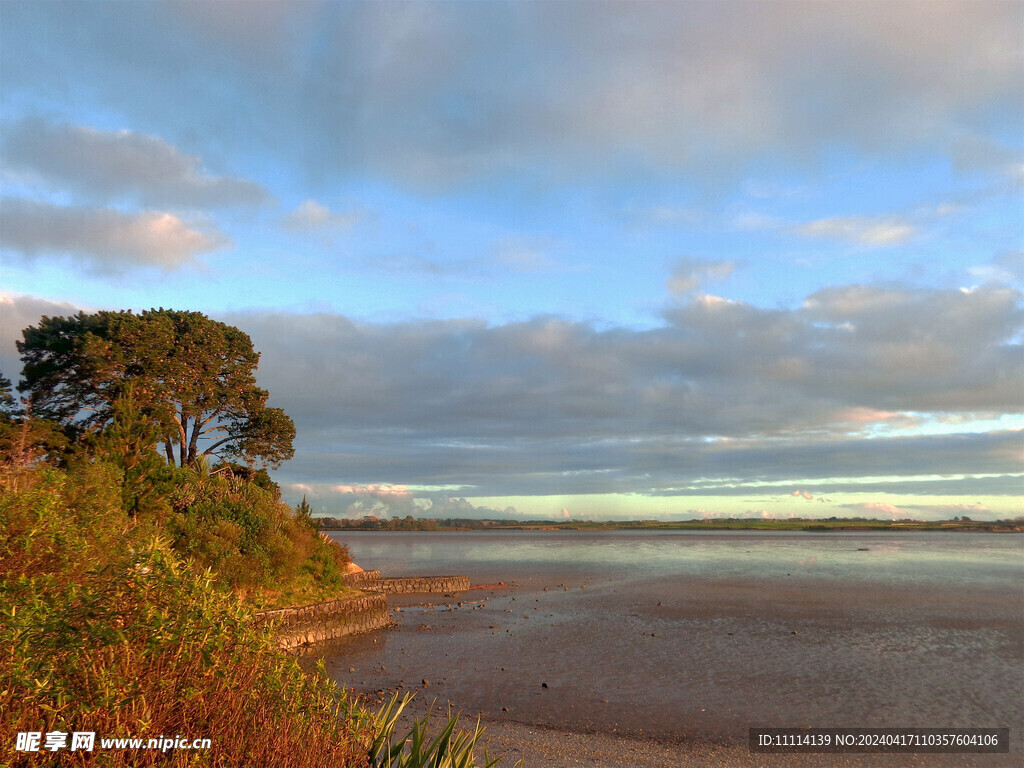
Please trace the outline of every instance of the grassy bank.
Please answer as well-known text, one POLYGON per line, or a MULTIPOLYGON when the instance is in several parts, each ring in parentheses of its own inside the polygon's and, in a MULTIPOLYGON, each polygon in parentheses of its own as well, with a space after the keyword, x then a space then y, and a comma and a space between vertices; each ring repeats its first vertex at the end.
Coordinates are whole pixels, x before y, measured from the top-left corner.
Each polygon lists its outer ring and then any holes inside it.
POLYGON ((64 469, 45 465, 5 468, 0 489, 0 720, 0 765, 136 766, 161 765, 323 767, 426 765, 429 754, 448 753, 454 766, 473 766, 474 735, 456 736, 453 723, 447 741, 433 743, 413 734, 397 733, 389 712, 373 713, 321 676, 303 674, 294 659, 279 652, 271 632, 252 621, 253 609, 286 601, 345 594, 339 580, 348 556, 344 549, 325 541, 304 519, 279 501, 274 491, 245 480, 217 477, 195 470, 172 470, 150 508, 131 515, 125 508, 124 470, 92 459, 64 469), (101 738, 210 739, 208 750, 102 749, 101 738), (18 751, 17 733, 40 733, 39 753, 18 751), (96 733, 93 751, 70 749, 74 733, 96 733), (66 734, 64 747, 46 752, 47 735, 66 734))

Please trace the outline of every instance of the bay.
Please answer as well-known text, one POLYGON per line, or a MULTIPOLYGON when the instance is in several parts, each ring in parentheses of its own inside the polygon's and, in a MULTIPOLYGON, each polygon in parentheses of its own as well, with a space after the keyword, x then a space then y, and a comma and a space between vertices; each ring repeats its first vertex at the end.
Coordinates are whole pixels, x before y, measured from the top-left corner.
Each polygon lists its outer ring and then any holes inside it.
POLYGON ((1010 727, 1019 739, 1024 719, 1024 538, 1010 534, 846 532, 506 531, 461 533, 334 533, 364 569, 379 569, 387 576, 464 574, 475 584, 515 583, 513 588, 473 590, 448 599, 438 596, 392 597, 397 628, 348 639, 324 653, 328 672, 339 683, 366 692, 419 689, 471 715, 565 729, 628 734, 667 740, 709 740, 742 744, 750 727, 1010 727))

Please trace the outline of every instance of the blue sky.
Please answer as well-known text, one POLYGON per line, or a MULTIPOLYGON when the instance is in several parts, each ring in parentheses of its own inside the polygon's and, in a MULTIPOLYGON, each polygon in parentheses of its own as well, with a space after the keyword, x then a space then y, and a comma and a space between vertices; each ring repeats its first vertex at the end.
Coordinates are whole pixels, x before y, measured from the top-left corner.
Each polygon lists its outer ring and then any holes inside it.
POLYGON ((720 515, 934 517, 1007 517, 1022 514, 1021 282, 1024 259, 1024 8, 1017 2, 331 2, 33 3, 0 1, 0 370, 15 379, 20 368, 13 341, 43 314, 159 306, 198 310, 247 330, 263 353, 260 380, 297 423, 297 456, 274 474, 290 501, 306 496, 322 514, 691 517, 720 515))

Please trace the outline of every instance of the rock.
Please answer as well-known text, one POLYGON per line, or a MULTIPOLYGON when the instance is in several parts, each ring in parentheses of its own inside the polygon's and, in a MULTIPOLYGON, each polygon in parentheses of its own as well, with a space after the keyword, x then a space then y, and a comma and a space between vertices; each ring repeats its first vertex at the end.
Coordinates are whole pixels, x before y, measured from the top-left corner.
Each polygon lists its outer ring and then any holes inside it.
POLYGON ((349 673, 355 673, 355 669, 354 667, 350 667, 349 669, 349 673))
POLYGON ((544 681, 541 685, 541 687, 546 689, 549 687, 547 683, 545 682, 544 681))
POLYGON ((503 707, 502 710, 503 712, 507 712, 509 711, 508 707, 503 707))
POLYGON ((427 679, 423 679, 422 682, 422 686, 425 688, 429 686, 429 682, 427 679))

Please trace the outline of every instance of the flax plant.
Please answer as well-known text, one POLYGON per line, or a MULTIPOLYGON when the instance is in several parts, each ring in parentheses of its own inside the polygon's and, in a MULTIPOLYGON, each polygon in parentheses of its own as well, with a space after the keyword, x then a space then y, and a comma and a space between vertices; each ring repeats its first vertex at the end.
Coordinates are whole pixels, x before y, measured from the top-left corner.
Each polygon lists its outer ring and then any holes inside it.
POLYGON ((412 700, 413 694, 408 694, 400 698, 396 693, 376 714, 377 730, 370 749, 369 768, 491 768, 499 763, 500 758, 490 760, 484 747, 483 764, 478 764, 474 753, 485 731, 478 720, 472 732, 457 730, 459 717, 449 712, 446 721, 431 738, 430 715, 414 720, 405 735, 399 727, 399 721, 403 712, 412 700))

